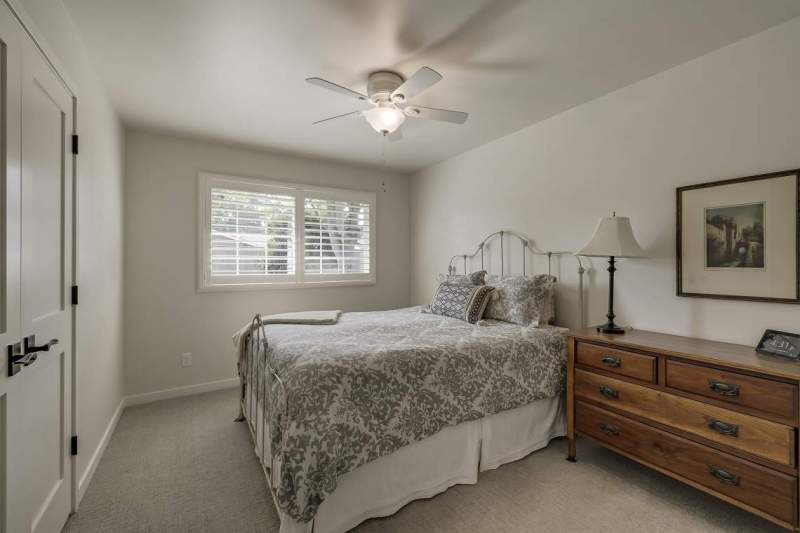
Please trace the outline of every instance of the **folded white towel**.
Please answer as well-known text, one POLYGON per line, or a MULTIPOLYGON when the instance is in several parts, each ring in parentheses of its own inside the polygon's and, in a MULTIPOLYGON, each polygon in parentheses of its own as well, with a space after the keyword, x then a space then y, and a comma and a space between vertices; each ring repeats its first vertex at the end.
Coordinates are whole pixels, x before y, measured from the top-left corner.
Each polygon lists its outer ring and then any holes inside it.
POLYGON ((342 312, 341 310, 329 310, 327 311, 312 311, 292 312, 263 316, 262 320, 264 324, 333 324, 337 323, 338 319, 342 312))
MULTIPOLYGON (((336 324, 342 312, 341 310, 328 310, 324 311, 312 311, 292 312, 262 316, 262 320, 263 324, 294 324, 317 325, 329 325, 336 324)), ((242 355, 245 343, 248 337, 251 332, 252 322, 249 322, 233 335, 232 339, 236 350, 236 355, 237 359, 242 355)))

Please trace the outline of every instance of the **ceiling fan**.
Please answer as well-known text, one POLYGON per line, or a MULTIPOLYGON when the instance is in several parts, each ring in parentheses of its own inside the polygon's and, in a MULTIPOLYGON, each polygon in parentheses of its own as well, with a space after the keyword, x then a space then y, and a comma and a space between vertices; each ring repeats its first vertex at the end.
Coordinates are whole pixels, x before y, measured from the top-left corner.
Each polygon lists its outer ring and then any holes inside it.
POLYGON ((462 125, 468 119, 468 113, 407 104, 409 100, 442 79, 442 75, 430 68, 424 66, 408 79, 393 71, 377 71, 369 75, 367 86, 367 95, 352 90, 318 77, 306 78, 308 83, 372 104, 370 109, 354 111, 316 121, 315 125, 332 120, 353 116, 363 116, 374 130, 392 140, 399 140, 402 136, 399 129, 406 117, 444 121, 462 125))

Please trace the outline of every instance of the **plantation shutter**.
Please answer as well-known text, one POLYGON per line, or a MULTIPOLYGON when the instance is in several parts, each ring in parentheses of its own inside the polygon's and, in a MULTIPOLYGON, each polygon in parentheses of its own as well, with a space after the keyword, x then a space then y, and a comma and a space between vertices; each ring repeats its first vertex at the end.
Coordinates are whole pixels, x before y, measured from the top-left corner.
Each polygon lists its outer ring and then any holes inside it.
POLYGON ((311 195, 304 198, 304 246, 303 255, 304 273, 311 276, 329 274, 370 274, 370 268, 370 219, 370 204, 365 202, 321 198, 311 195))
POLYGON ((240 277, 294 275, 295 271, 295 199, 293 195, 211 187, 210 192, 210 276, 240 277))

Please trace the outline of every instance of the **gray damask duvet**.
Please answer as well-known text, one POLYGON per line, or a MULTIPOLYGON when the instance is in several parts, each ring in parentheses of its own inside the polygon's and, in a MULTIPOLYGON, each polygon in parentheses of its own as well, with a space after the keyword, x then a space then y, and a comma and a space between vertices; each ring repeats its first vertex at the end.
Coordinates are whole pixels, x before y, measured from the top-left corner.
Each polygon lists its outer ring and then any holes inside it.
POLYGON ((264 410, 270 430, 272 455, 280 464, 280 482, 275 494, 279 504, 290 517, 303 522, 311 520, 324 499, 335 490, 338 477, 364 464, 431 435, 446 427, 558 395, 563 391, 565 381, 566 339, 556 328, 533 329, 498 321, 485 321, 476 326, 460 320, 421 312, 418 307, 400 310, 343 314, 337 325, 264 325, 270 359, 286 388, 273 381, 271 405, 264 410))

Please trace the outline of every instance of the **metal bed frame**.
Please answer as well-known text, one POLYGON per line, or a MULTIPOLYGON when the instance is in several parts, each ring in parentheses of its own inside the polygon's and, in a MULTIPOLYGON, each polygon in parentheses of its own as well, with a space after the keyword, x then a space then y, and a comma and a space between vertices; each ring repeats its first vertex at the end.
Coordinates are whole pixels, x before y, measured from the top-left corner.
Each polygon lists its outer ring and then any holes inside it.
MULTIPOLYGON (((259 313, 252 319, 244 359, 238 363, 241 382, 240 414, 235 421, 246 421, 264 472, 275 509, 279 516, 282 512, 278 504, 273 484, 274 460, 271 453, 269 458, 265 457, 269 433, 263 421, 265 417, 258 417, 259 397, 265 411, 273 405, 272 389, 275 383, 281 388, 284 401, 288 401, 284 383, 273 365, 267 339, 263 334, 264 319, 259 313), (258 450, 258 433, 261 432, 261 449, 258 450), (255 424, 252 419, 255 414, 256 419, 255 424)), ((522 274, 527 275, 527 253, 548 258, 548 274, 552 273, 552 256, 572 256, 577 260, 579 320, 582 327, 585 323, 584 296, 584 275, 586 271, 580 258, 570 251, 542 251, 536 248, 532 240, 512 230, 499 230, 485 237, 472 254, 453 255, 448 264, 448 274, 457 274, 457 269, 453 262, 462 259, 464 274, 468 274, 469 261, 480 255, 482 270, 485 266, 485 252, 493 239, 500 238, 500 256, 501 276, 505 275, 505 237, 513 237, 520 241, 522 248, 522 274)), ((312 533, 314 528, 312 520, 312 533)))
POLYGON ((468 274, 470 260, 480 255, 480 269, 485 270, 485 252, 491 241, 495 238, 499 239, 500 249, 500 273, 501 277, 505 275, 505 241, 507 236, 516 238, 521 243, 522 274, 527 276, 527 254, 529 253, 534 256, 540 256, 547 257, 548 261, 547 273, 552 275, 552 256, 573 256, 578 264, 577 272, 578 276, 578 311, 579 327, 585 327, 586 319, 586 312, 584 304, 584 277, 586 270, 580 257, 569 251, 542 251, 538 249, 530 238, 512 230, 500 230, 490 234, 479 243, 476 250, 470 254, 460 254, 452 256, 448 265, 448 274, 457 274, 457 268, 454 263, 460 259, 463 261, 463 273, 468 274))
POLYGON ((270 452, 267 458, 267 440, 270 436, 264 421, 267 417, 258 417, 259 398, 261 398, 262 408, 265 412, 270 409, 273 401, 272 394, 272 386, 276 382, 282 390, 284 399, 288 401, 283 381, 273 366, 267 339, 263 332, 264 321, 261 314, 257 314, 251 321, 245 356, 238 366, 241 384, 240 412, 235 421, 246 423, 251 435, 259 461, 267 481, 267 487, 270 493, 275 510, 280 518, 282 512, 273 486, 274 458, 270 452), (261 433, 261 446, 259 450, 258 429, 261 433))

